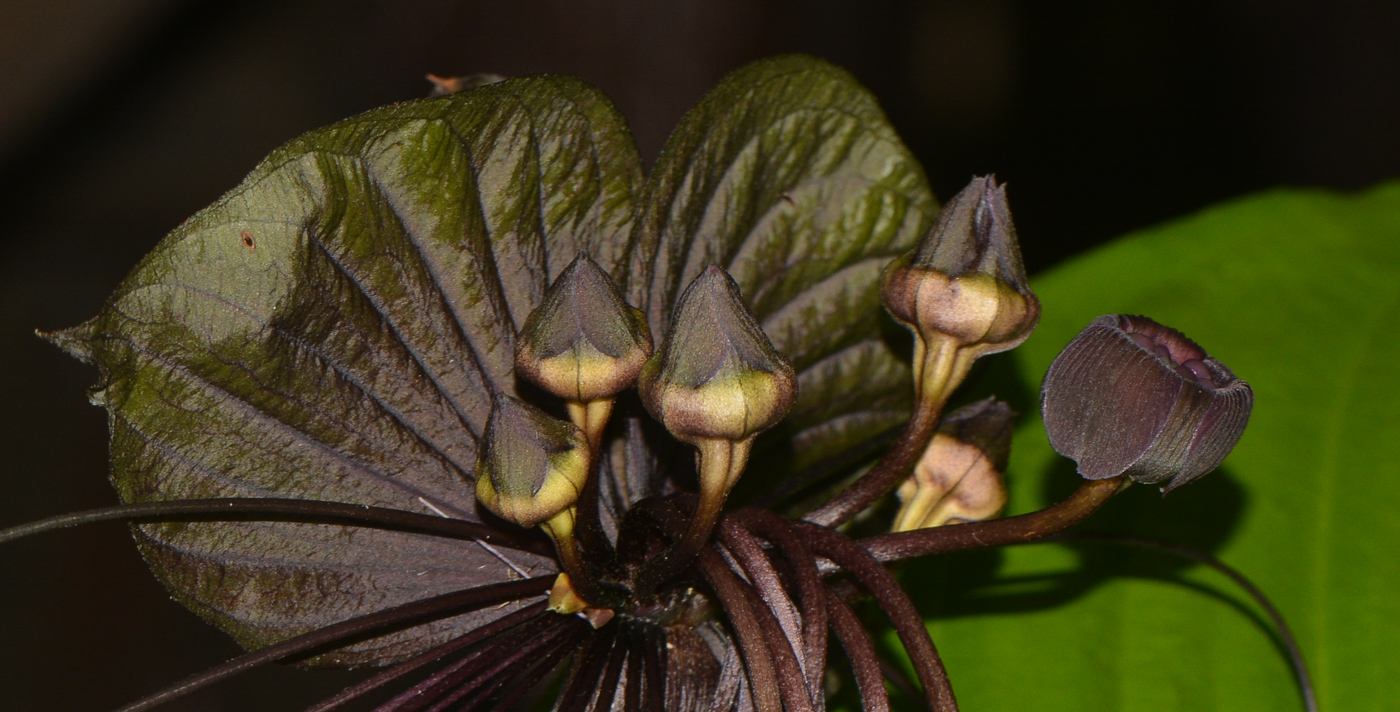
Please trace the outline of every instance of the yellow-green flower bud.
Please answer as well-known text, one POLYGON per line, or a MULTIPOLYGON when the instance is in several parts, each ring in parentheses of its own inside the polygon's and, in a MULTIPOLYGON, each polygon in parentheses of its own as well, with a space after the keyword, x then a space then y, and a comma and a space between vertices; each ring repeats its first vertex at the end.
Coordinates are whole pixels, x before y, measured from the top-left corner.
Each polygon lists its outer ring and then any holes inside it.
POLYGON ((518 374, 549 392, 571 401, 584 402, 610 398, 634 384, 642 365, 652 353, 652 337, 642 312, 628 305, 610 277, 587 255, 580 253, 552 284, 541 303, 528 316, 516 342, 516 370, 518 374))
POLYGON ((637 387, 649 411, 677 438, 696 445, 702 440, 744 441, 775 424, 785 416, 796 396, 796 375, 790 363, 775 349, 742 301, 738 286, 723 270, 712 266, 695 279, 679 299, 663 346, 643 367, 637 387))
POLYGON ((896 491, 902 504, 891 529, 896 532, 992 518, 1000 513, 1006 504, 1007 496, 1003 475, 1009 456, 1014 414, 1006 404, 989 398, 959 409, 944 417, 909 478, 896 491))
POLYGON ((485 446, 478 469, 476 487, 478 501, 497 516, 525 527, 533 527, 559 514, 576 502, 587 478, 589 462, 589 450, 584 434, 573 424, 559 420, 524 402, 509 396, 500 395, 496 399, 485 435, 485 446))
POLYGON ((951 199, 940 214, 935 227, 913 251, 892 263, 885 271, 881 297, 890 313, 928 343, 940 337, 954 340, 961 347, 976 347, 980 355, 1014 348, 1027 338, 1039 320, 1040 304, 1029 288, 1005 194, 992 176, 974 178, 970 185, 951 199))

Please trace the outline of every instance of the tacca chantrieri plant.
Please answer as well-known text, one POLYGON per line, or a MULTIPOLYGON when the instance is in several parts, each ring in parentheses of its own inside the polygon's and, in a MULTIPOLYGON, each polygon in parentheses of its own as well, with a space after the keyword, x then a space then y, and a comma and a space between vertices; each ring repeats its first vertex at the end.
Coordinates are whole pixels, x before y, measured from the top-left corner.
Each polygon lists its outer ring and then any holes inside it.
POLYGON ((956 710, 952 687, 922 620, 884 562, 963 548, 1024 542, 1066 529, 1133 480, 1179 485, 1215 467, 1239 438, 1253 401, 1248 386, 1179 333, 1140 317, 1102 317, 1068 348, 1047 377, 1042 402, 1052 440, 1088 478, 1069 499, 1044 511, 999 520, 1012 412, 992 399, 946 414, 943 408, 977 357, 1017 346, 1033 331, 1041 308, 1027 284, 1004 187, 979 177, 939 211, 917 166, 868 94, 842 71, 808 57, 778 57, 734 72, 685 117, 647 178, 619 114, 597 90, 565 76, 524 77, 380 109, 303 136, 273 153, 238 188, 176 229, 137 267, 94 320, 47 337, 101 371, 92 399, 110 413, 112 477, 125 506, 10 530, 0 539, 87 520, 129 518, 139 549, 174 597, 253 651, 126 708, 145 709, 263 662, 382 667, 382 671, 314 708, 325 711, 374 693, 385 710, 506 709, 518 704, 561 670, 559 710, 824 710, 830 636, 840 645, 868 710, 890 707, 877 650, 849 604, 867 594, 889 615, 932 710, 956 710), (741 476, 775 487, 890 432, 900 433, 889 450, 847 486, 817 482, 831 497, 808 512, 724 505, 741 476), (902 504, 890 534, 855 540, 837 528, 896 490, 902 504), (914 333, 913 359, 888 345, 880 305, 914 333))

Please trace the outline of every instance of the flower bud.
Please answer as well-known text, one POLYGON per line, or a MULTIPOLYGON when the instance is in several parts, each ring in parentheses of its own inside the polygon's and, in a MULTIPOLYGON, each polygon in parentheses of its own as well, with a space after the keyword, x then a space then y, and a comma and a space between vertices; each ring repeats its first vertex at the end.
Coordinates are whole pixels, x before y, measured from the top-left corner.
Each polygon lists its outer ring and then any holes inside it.
POLYGON ((1073 339, 1052 363, 1041 388, 1041 407, 1050 443, 1058 453, 1077 461, 1079 474, 1088 479, 1105 479, 1126 473, 1133 481, 1144 483, 1166 482, 1165 493, 1214 470, 1233 448, 1246 426, 1254 401, 1251 387, 1181 333, 1142 316, 1111 315, 1099 317, 1073 339))
POLYGON ((936 433, 915 466, 913 474, 896 491, 902 504, 891 529, 896 532, 992 518, 1001 512, 1008 500, 1003 476, 1009 457, 1015 413, 1005 403, 990 398, 962 407, 943 418, 936 433))
POLYGON ((881 297, 890 314, 928 341, 940 336, 950 338, 963 347, 977 346, 979 354, 993 353, 1013 348, 1027 338, 1039 320, 1040 304, 1029 288, 1003 186, 999 186, 991 175, 976 178, 944 206, 932 231, 910 253, 892 263, 885 271, 881 297))
POLYGON ((611 397, 634 384, 641 367, 652 352, 652 338, 643 313, 627 304, 611 278, 587 255, 580 253, 552 284, 541 303, 527 317, 516 343, 516 370, 518 374, 554 394, 571 401, 584 402, 611 397))
POLYGON ((533 527, 555 516, 575 503, 586 480, 589 462, 589 450, 583 433, 571 423, 559 420, 524 402, 509 396, 500 395, 496 398, 485 434, 485 446, 478 470, 476 488, 478 501, 497 516, 525 527, 533 527))
POLYGON ((774 347, 744 305, 737 284, 722 270, 713 266, 706 269, 685 291, 677 304, 664 345, 643 367, 637 387, 648 410, 677 438, 693 444, 709 439, 743 441, 779 422, 786 414, 796 396, 796 375, 790 363, 774 347))

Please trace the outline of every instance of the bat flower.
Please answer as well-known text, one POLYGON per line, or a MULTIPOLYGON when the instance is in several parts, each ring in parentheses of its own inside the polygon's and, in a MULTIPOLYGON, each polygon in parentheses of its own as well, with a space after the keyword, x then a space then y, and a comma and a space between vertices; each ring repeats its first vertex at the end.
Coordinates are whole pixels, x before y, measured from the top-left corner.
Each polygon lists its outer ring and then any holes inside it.
MULTIPOLYGON (((95 319, 46 337, 101 372, 91 398, 110 415, 112 480, 124 505, 0 532, 0 540, 88 520, 128 519, 140 553, 173 597, 250 651, 125 708, 144 710, 268 662, 378 669, 312 710, 375 702, 381 711, 509 709, 556 688, 560 711, 824 710, 829 648, 844 651, 866 710, 890 709, 881 661, 850 603, 869 595, 892 621, 931 709, 956 710, 952 689, 923 620, 884 563, 933 552, 1029 540, 1070 526, 1105 501, 1125 478, 1088 481, 1068 500, 1040 513, 977 522, 999 511, 1010 410, 987 401, 935 431, 943 401, 976 355, 1020 342, 1040 309, 1025 283, 1003 187, 979 177, 942 219, 922 173, 869 94, 842 71, 807 56, 764 60, 731 74, 682 120, 647 177, 617 109, 593 87, 562 75, 510 79, 379 109, 300 137, 272 153, 234 190, 175 229, 133 270, 95 319), (935 393, 916 390, 908 359, 887 342, 881 296, 921 293, 943 284, 959 314, 983 318, 974 337, 940 341, 928 367, 952 380, 935 393), (834 529, 911 477, 918 462, 918 483, 952 514, 919 516, 909 530, 856 541, 834 529), (820 472, 842 477, 877 458, 868 443, 904 432, 861 480, 810 513, 745 506, 748 492, 794 492, 820 472), (908 252, 900 278, 903 291, 881 288, 887 266, 908 252), (975 477, 950 470, 955 459, 985 463, 975 477)), ((910 324, 939 323, 938 299, 919 297, 910 324)))

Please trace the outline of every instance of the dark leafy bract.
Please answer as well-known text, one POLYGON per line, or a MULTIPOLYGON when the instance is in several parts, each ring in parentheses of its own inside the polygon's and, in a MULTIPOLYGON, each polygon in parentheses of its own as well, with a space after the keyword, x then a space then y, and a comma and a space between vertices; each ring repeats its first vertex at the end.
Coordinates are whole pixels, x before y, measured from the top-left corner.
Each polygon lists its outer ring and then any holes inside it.
MULTIPOLYGON (((103 371, 93 398, 110 411, 114 481, 124 501, 237 496, 315 498, 477 519, 472 477, 494 390, 513 392, 513 326, 522 322, 557 273, 582 249, 609 271, 626 262, 633 195, 641 179, 635 149, 617 111, 596 90, 570 78, 540 77, 510 81, 447 97, 385 107, 302 137, 273 153, 237 189, 178 228, 129 276, 98 317, 64 336, 103 371)), ((353 616, 436 594, 547 570, 554 563, 532 555, 465 542, 370 530, 283 523, 141 525, 136 534, 148 562, 177 598, 248 646, 258 646, 353 616)), ((331 663, 392 660, 477 626, 494 611, 462 616, 337 652, 331 663)))
MULTIPOLYGON (((766 439, 770 450, 794 436, 803 442, 803 461, 821 460, 901 421, 908 405, 908 372, 880 338, 879 277, 885 264, 908 249, 928 230, 938 210, 919 165, 891 128, 873 97, 843 70, 808 57, 787 56, 757 62, 726 77, 683 119, 657 161, 634 233, 635 250, 628 289, 631 300, 647 312, 654 334, 665 334, 670 311, 683 289, 709 265, 719 265, 732 275, 773 344, 796 366, 800 382, 798 399, 784 426, 766 439), (829 411, 827 379, 857 371, 871 373, 904 370, 898 378, 844 379, 842 393, 850 398, 837 414, 829 411)), ((770 477, 788 468, 757 468, 770 477)))
MULTIPOLYGON (((868 93, 843 71, 809 57, 785 57, 754 64, 727 79, 687 116, 658 161, 655 178, 644 188, 636 150, 615 108, 595 90, 573 79, 547 76, 504 81, 440 98, 392 105, 308 134, 273 153, 238 188, 176 229, 132 273, 96 319, 50 338, 102 370, 93 398, 111 414, 113 479, 124 502, 217 497, 277 497, 330 500, 480 520, 473 484, 482 436, 497 392, 556 407, 547 393, 516 387, 513 338, 552 282, 580 252, 589 255, 647 315, 653 333, 661 334, 681 288, 712 263, 729 269, 769 338, 798 367, 802 394, 787 424, 768 437, 770 452, 803 452, 773 473, 818 460, 898 423, 908 406, 908 371, 881 339, 879 270, 927 230, 937 209, 922 174, 868 93)), ((140 524, 135 533, 144 555, 175 597, 252 648, 338 621, 461 588, 550 572, 553 560, 482 544, 377 530, 282 522, 140 524)), ((609 528, 630 504, 668 485, 634 400, 605 448, 613 475, 603 493, 609 528)), ((316 662, 351 664, 391 662, 476 627, 501 610, 466 614, 337 650, 316 662)))

